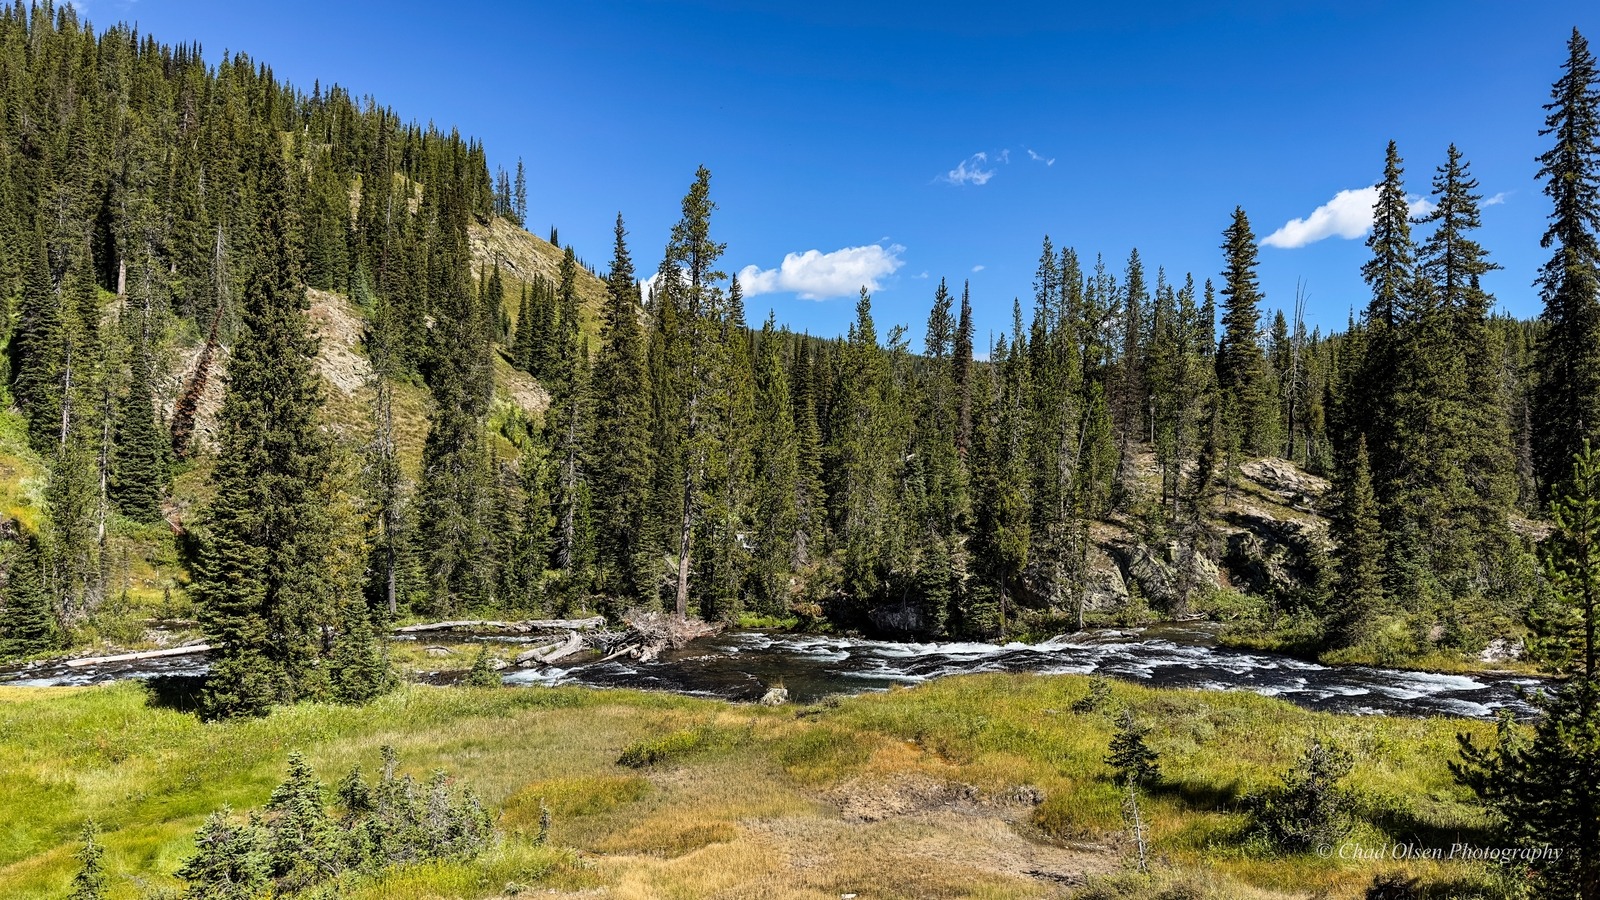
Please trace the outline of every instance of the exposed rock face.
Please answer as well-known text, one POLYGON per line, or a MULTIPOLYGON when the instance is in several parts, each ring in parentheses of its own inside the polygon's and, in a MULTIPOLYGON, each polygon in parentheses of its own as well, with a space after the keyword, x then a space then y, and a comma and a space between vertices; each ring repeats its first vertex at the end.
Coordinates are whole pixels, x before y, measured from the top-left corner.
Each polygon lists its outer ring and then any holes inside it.
POLYGON ((359 352, 365 329, 364 321, 343 296, 315 289, 308 289, 307 293, 310 304, 309 317, 313 331, 319 339, 317 367, 321 375, 334 387, 346 396, 352 396, 371 382, 374 372, 368 359, 359 352))
POLYGON ((1240 473, 1276 494, 1297 508, 1307 508, 1312 506, 1327 493, 1331 485, 1327 480, 1305 472, 1292 463, 1282 459, 1268 457, 1247 462, 1240 466, 1240 473))
POLYGON ((1130 601, 1130 594, 1122 569, 1104 554, 1098 552, 1094 554, 1104 564, 1092 565, 1086 592, 1086 609, 1095 611, 1116 610, 1130 601))
POLYGON ((1478 656, 1481 661, 1487 663, 1499 663, 1521 659, 1525 651, 1523 643, 1519 640, 1503 638, 1494 638, 1478 656))
POLYGON ((1217 565, 1200 552, 1191 552, 1179 541, 1172 541, 1160 549, 1144 544, 1136 544, 1124 549, 1122 558, 1127 574, 1138 586, 1144 597, 1157 607, 1171 613, 1182 613, 1189 599, 1198 591, 1214 590, 1221 585, 1221 574, 1217 565))
POLYGON ((1234 583, 1248 592, 1272 596, 1288 596, 1314 585, 1325 570, 1328 539, 1324 527, 1297 521, 1276 519, 1263 512, 1250 511, 1233 514, 1230 518, 1240 529, 1228 535, 1226 556, 1223 561, 1234 583))

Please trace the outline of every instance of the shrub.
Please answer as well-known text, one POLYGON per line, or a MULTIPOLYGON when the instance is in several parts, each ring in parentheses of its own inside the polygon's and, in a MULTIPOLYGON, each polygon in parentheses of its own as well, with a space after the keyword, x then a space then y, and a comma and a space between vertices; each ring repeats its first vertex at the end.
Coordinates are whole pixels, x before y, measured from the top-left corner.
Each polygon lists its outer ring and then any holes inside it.
POLYGON ((1305 852, 1318 848, 1330 848, 1350 832, 1350 794, 1338 784, 1353 769, 1353 758, 1348 751, 1326 745, 1319 739, 1314 740, 1303 756, 1284 776, 1280 786, 1248 796, 1244 801, 1252 819, 1252 830, 1280 851, 1291 853, 1305 852))
POLYGON ((176 874, 188 883, 189 895, 214 900, 245 900, 268 895, 286 897, 316 890, 348 872, 376 873, 393 864, 475 857, 494 837, 489 815, 469 787, 456 792, 442 771, 421 786, 410 776, 397 776, 394 750, 384 747, 384 768, 376 785, 368 785, 357 768, 338 784, 335 809, 326 806, 323 788, 300 753, 291 754, 288 775, 262 810, 252 812, 244 823, 236 822, 227 808, 212 814, 196 834, 197 849, 176 874))

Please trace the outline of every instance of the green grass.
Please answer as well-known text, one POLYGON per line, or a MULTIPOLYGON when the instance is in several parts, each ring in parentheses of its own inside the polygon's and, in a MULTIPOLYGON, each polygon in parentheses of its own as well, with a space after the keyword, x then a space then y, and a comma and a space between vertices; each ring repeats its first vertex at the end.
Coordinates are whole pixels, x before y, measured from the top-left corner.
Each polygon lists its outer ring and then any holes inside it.
MULTIPOLYGON (((440 768, 476 787, 497 818, 504 840, 481 860, 404 869, 348 886, 353 897, 492 897, 517 892, 603 888, 613 897, 793 897, 1050 896, 1055 883, 1031 877, 1006 859, 1065 854, 1092 879, 1091 895, 1228 897, 1357 896, 1374 873, 1396 865, 1276 856, 1246 841, 1237 798, 1278 778, 1315 734, 1354 752, 1359 842, 1473 840, 1486 823, 1447 770, 1460 729, 1485 739, 1489 723, 1325 715, 1252 694, 1162 691, 1116 682, 1102 710, 1075 715, 1070 709, 1089 692, 1089 678, 980 674, 808 707, 767 709, 659 694, 581 689, 407 687, 362 709, 302 703, 255 721, 206 725, 187 714, 152 705, 144 688, 133 682, 91 689, 0 689, 0 897, 61 897, 74 871, 73 840, 85 817, 102 823, 114 898, 134 898, 145 888, 169 888, 204 816, 225 803, 238 810, 259 806, 279 781, 290 750, 302 750, 328 785, 357 765, 370 772, 384 744, 396 746, 403 770, 424 774, 440 768), (1150 725, 1165 778, 1146 800, 1145 814, 1160 870, 1152 880, 1115 875, 1127 863, 1119 797, 1103 760, 1116 713, 1125 706, 1150 725), (905 784, 968 784, 990 813, 947 813, 938 797, 905 800, 881 821, 841 819, 838 804, 913 790, 905 784), (541 806, 554 817, 549 845, 535 846, 541 806), (1043 798, 1037 805, 1004 800, 1025 789, 1043 798)), ((1473 864, 1412 863, 1399 866, 1460 896, 1494 896, 1486 870, 1473 864)))

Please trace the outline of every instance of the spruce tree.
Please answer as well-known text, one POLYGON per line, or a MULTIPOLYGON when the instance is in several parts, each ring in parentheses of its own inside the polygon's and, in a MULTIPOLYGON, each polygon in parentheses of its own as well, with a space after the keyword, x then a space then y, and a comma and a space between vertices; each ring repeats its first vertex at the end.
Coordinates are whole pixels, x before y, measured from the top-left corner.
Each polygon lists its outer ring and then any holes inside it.
POLYGON ((800 514, 800 477, 797 440, 789 378, 782 356, 782 340, 770 315, 762 327, 757 368, 756 430, 753 511, 757 526, 755 538, 754 583, 764 614, 781 614, 788 609, 787 575, 796 568, 801 529, 800 514))
POLYGON ((721 291, 715 282, 725 276, 715 268, 727 245, 710 239, 710 219, 717 205, 710 199, 710 172, 702 165, 682 203, 682 216, 673 228, 658 274, 655 290, 659 294, 657 324, 664 342, 660 353, 664 418, 676 438, 663 448, 673 461, 663 470, 676 476, 670 509, 676 521, 665 523, 672 535, 668 543, 677 560, 674 608, 679 617, 687 616, 695 550, 694 539, 707 504, 707 480, 715 451, 715 423, 711 421, 707 356, 721 327, 716 314, 721 304, 721 291))
POLYGON ((1244 210, 1236 207, 1232 222, 1224 234, 1225 267, 1221 292, 1225 298, 1224 331, 1217 354, 1216 363, 1219 388, 1229 400, 1238 420, 1225 423, 1236 433, 1241 447, 1247 452, 1258 455, 1272 452, 1276 445, 1273 409, 1266 379, 1266 362, 1258 341, 1261 295, 1256 278, 1257 252, 1256 241, 1244 210))
POLYGON ((1548 327, 1539 341, 1537 368, 1541 375, 1532 408, 1533 428, 1543 438, 1535 445, 1534 468, 1541 491, 1545 493, 1565 480, 1570 461, 1583 440, 1596 435, 1600 425, 1600 223, 1600 71, 1585 39, 1574 27, 1562 76, 1553 86, 1542 136, 1553 137, 1554 146, 1538 158, 1544 193, 1552 199, 1553 211, 1540 245, 1554 252, 1536 279, 1545 305, 1541 317, 1548 327))
POLYGON ((966 455, 971 444, 972 422, 973 335, 972 310, 970 300, 970 282, 964 282, 952 353, 953 378, 956 392, 956 443, 958 451, 962 456, 966 455))
POLYGON ((145 325, 139 329, 139 336, 131 350, 126 391, 117 406, 115 439, 108 493, 122 514, 135 521, 148 524, 161 521, 161 505, 168 478, 167 446, 156 418, 149 347, 145 325))
POLYGON ((8 562, 3 593, 3 604, 0 608, 0 659, 15 659, 56 650, 62 646, 61 630, 51 597, 42 584, 39 553, 31 540, 23 539, 18 552, 8 562))
POLYGON ((105 849, 99 839, 100 831, 98 825, 91 819, 85 821, 80 832, 80 848, 77 854, 80 867, 73 879, 72 890, 67 900, 104 900, 107 888, 107 878, 103 860, 105 849))
POLYGON ((60 298, 53 281, 43 241, 35 233, 33 244, 24 261, 22 292, 18 308, 18 320, 11 338, 10 351, 12 396, 26 417, 30 441, 36 449, 45 452, 59 443, 62 405, 61 378, 65 345, 63 340, 60 298))
POLYGON ((417 528, 413 536, 424 579, 423 611, 442 616, 478 606, 491 597, 493 582, 492 539, 487 530, 489 464, 483 444, 483 423, 491 393, 487 331, 481 315, 482 306, 474 296, 467 247, 467 210, 463 196, 448 190, 437 195, 434 241, 428 263, 429 288, 436 315, 425 375, 432 398, 429 433, 424 445, 422 478, 417 501, 417 528))
POLYGON ((626 243, 626 233, 620 212, 615 225, 614 255, 606 281, 607 296, 602 318, 602 344, 594 370, 595 419, 593 465, 597 552, 602 588, 618 593, 634 602, 642 601, 651 590, 652 562, 646 542, 646 515, 654 459, 649 430, 651 422, 650 393, 640 317, 642 311, 634 268, 626 243))
POLYGON ((1415 247, 1412 240, 1409 206, 1404 186, 1402 161, 1394 141, 1388 142, 1384 170, 1373 212, 1374 225, 1366 244, 1372 255, 1360 270, 1373 294, 1362 317, 1363 331, 1349 335, 1355 354, 1340 410, 1340 452, 1350 454, 1358 436, 1365 436, 1375 483, 1388 491, 1394 491, 1402 448, 1397 445, 1396 394, 1401 362, 1402 330, 1414 325, 1415 247))
POLYGON ((832 438, 826 449, 834 533, 842 554, 844 589, 860 608, 873 599, 883 582, 882 558, 887 521, 893 448, 885 424, 884 395, 889 377, 888 361, 880 346, 871 310, 871 296, 863 287, 856 305, 856 320, 850 327, 841 358, 831 429, 832 438))
POLYGON ((1549 546, 1546 567, 1556 607, 1543 624, 1544 651, 1566 677, 1551 694, 1535 695, 1540 714, 1531 737, 1509 718, 1503 720, 1495 744, 1477 747, 1467 735, 1459 736, 1463 763, 1451 767, 1494 813, 1503 836, 1512 846, 1544 852, 1536 866, 1519 867, 1540 896, 1600 899, 1600 784, 1593 775, 1600 766, 1600 595, 1600 455, 1586 442, 1574 459, 1569 480, 1550 507, 1556 530, 1549 546))
POLYGON ((1343 610, 1336 627, 1336 640, 1345 646, 1355 645, 1366 636, 1365 628, 1385 603, 1383 570, 1384 548, 1377 501, 1374 492, 1365 435, 1358 437, 1357 447, 1340 479, 1337 511, 1330 529, 1337 544, 1337 594, 1343 610))
POLYGON ((327 550, 336 542, 330 508, 331 443, 316 423, 323 395, 315 370, 316 340, 308 331, 306 293, 299 276, 299 231, 291 200, 292 184, 275 139, 261 147, 263 241, 246 286, 242 333, 231 356, 227 391, 219 421, 219 447, 214 477, 216 495, 205 511, 193 591, 212 648, 213 665, 202 696, 202 709, 210 717, 263 714, 271 703, 319 694, 326 689, 328 674, 321 660, 324 628, 346 631, 356 624, 347 620, 345 598, 355 586, 339 583, 328 569, 327 550))

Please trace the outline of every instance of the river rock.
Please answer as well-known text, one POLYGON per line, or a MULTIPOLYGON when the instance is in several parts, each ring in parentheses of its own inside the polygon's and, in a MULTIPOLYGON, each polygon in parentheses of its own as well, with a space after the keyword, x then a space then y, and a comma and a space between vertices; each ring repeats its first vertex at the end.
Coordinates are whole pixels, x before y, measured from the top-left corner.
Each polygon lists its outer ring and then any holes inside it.
POLYGON ((780 686, 776 686, 771 688, 760 698, 759 703, 764 706, 774 707, 782 705, 787 702, 788 696, 788 692, 786 688, 780 686))

